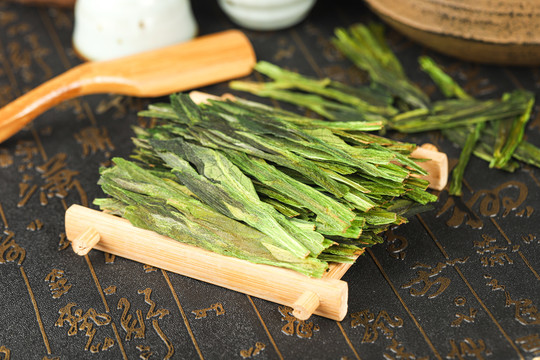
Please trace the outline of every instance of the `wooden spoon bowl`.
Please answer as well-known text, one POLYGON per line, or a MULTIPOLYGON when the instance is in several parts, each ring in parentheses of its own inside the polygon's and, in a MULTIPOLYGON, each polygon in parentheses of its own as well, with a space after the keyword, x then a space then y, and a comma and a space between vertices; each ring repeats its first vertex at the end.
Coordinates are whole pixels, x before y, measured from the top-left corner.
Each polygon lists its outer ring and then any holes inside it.
POLYGON ((415 41, 442 53, 468 61, 504 65, 540 65, 540 1, 534 0, 366 0, 370 7, 386 23, 415 41))

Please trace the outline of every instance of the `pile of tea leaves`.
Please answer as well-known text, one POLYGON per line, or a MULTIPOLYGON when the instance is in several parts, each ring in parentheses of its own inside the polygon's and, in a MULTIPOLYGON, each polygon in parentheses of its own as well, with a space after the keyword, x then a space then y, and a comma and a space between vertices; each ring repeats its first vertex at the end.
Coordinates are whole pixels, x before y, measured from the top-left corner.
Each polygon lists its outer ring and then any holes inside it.
POLYGON ((419 57, 420 68, 428 74, 446 98, 434 102, 408 78, 400 62, 385 41, 383 27, 379 24, 356 24, 347 28, 337 28, 332 43, 360 69, 369 75, 369 84, 354 87, 331 79, 316 79, 287 70, 261 60, 254 69, 271 79, 265 82, 234 81, 230 83, 231 88, 294 104, 310 110, 333 122, 382 122, 385 130, 393 130, 403 133, 414 133, 437 130, 463 149, 458 164, 452 174, 448 193, 461 196, 462 179, 469 157, 473 154, 489 162, 490 167, 514 172, 520 161, 540 168, 540 149, 522 139, 534 104, 534 96, 531 92, 520 90, 505 93, 501 98, 484 100, 472 98, 428 56, 419 57))
POLYGON ((406 217, 437 198, 425 190, 429 183, 418 178, 424 171, 410 155, 416 145, 390 140, 364 131, 381 130, 384 124, 378 119, 367 121, 333 121, 317 120, 247 100, 215 100, 196 105, 187 94, 173 94, 169 103, 153 104, 139 115, 157 119, 158 125, 149 129, 135 128, 134 151, 130 160, 115 158, 111 167, 101 169, 99 184, 109 197, 94 200, 101 209, 128 219, 135 226, 151 230, 177 240, 222 254, 254 262, 289 268, 313 277, 321 277, 328 268, 328 262, 352 263, 365 247, 382 242, 381 234, 390 227, 407 222, 406 217))

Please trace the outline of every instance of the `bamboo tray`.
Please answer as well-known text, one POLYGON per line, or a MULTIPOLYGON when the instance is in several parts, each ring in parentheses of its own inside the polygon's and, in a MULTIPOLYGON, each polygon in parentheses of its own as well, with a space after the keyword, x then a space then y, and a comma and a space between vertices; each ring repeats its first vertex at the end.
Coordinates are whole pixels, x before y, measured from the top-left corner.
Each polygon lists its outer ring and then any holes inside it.
POLYGON ((168 238, 151 231, 134 227, 128 220, 78 205, 72 205, 65 213, 66 234, 75 252, 82 256, 93 248, 193 278, 274 302, 292 307, 297 318, 308 319, 312 313, 336 320, 342 320, 347 312, 348 284, 340 279, 352 264, 333 264, 323 278, 312 278, 295 271, 268 265, 256 264, 243 260, 218 254, 168 238))
MULTIPOLYGON (((119 217, 78 205, 73 205, 66 210, 65 218, 66 236, 72 243, 73 250, 80 255, 85 255, 92 249, 96 249, 206 282, 294 308, 293 315, 302 320, 306 320, 313 314, 340 321, 347 315, 348 284, 341 279, 352 264, 330 264, 329 269, 322 278, 313 278, 291 270, 273 266, 252 263, 248 261, 218 254, 168 238, 151 231, 134 227, 129 221, 119 217)), ((431 187, 440 190, 446 185, 448 168, 446 155, 428 147, 419 147, 413 155, 430 160, 422 163, 428 170, 431 187)))

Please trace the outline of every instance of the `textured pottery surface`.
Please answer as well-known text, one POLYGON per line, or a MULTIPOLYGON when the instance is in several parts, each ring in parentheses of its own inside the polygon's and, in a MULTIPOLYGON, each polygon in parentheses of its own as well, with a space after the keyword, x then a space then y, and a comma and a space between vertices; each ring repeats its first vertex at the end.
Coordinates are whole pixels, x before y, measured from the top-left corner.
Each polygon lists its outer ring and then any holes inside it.
POLYGON ((366 0, 371 8, 387 23, 414 40, 443 53, 466 60, 489 63, 515 65, 540 65, 540 0, 478 0, 474 1, 462 0, 366 0))

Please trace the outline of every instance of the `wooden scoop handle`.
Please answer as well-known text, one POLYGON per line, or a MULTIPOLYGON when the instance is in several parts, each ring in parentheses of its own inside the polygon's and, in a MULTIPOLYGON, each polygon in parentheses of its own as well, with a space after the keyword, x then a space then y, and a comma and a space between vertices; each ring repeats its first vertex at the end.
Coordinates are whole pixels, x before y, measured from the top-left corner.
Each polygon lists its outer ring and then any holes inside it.
POLYGON ((7 139, 20 130, 37 116, 59 103, 69 99, 84 95, 100 93, 111 93, 143 97, 155 97, 208 85, 248 75, 252 70, 256 60, 253 49, 248 39, 241 31, 230 30, 197 38, 188 42, 114 60, 83 63, 46 82, 0 109, 0 143, 7 139))

